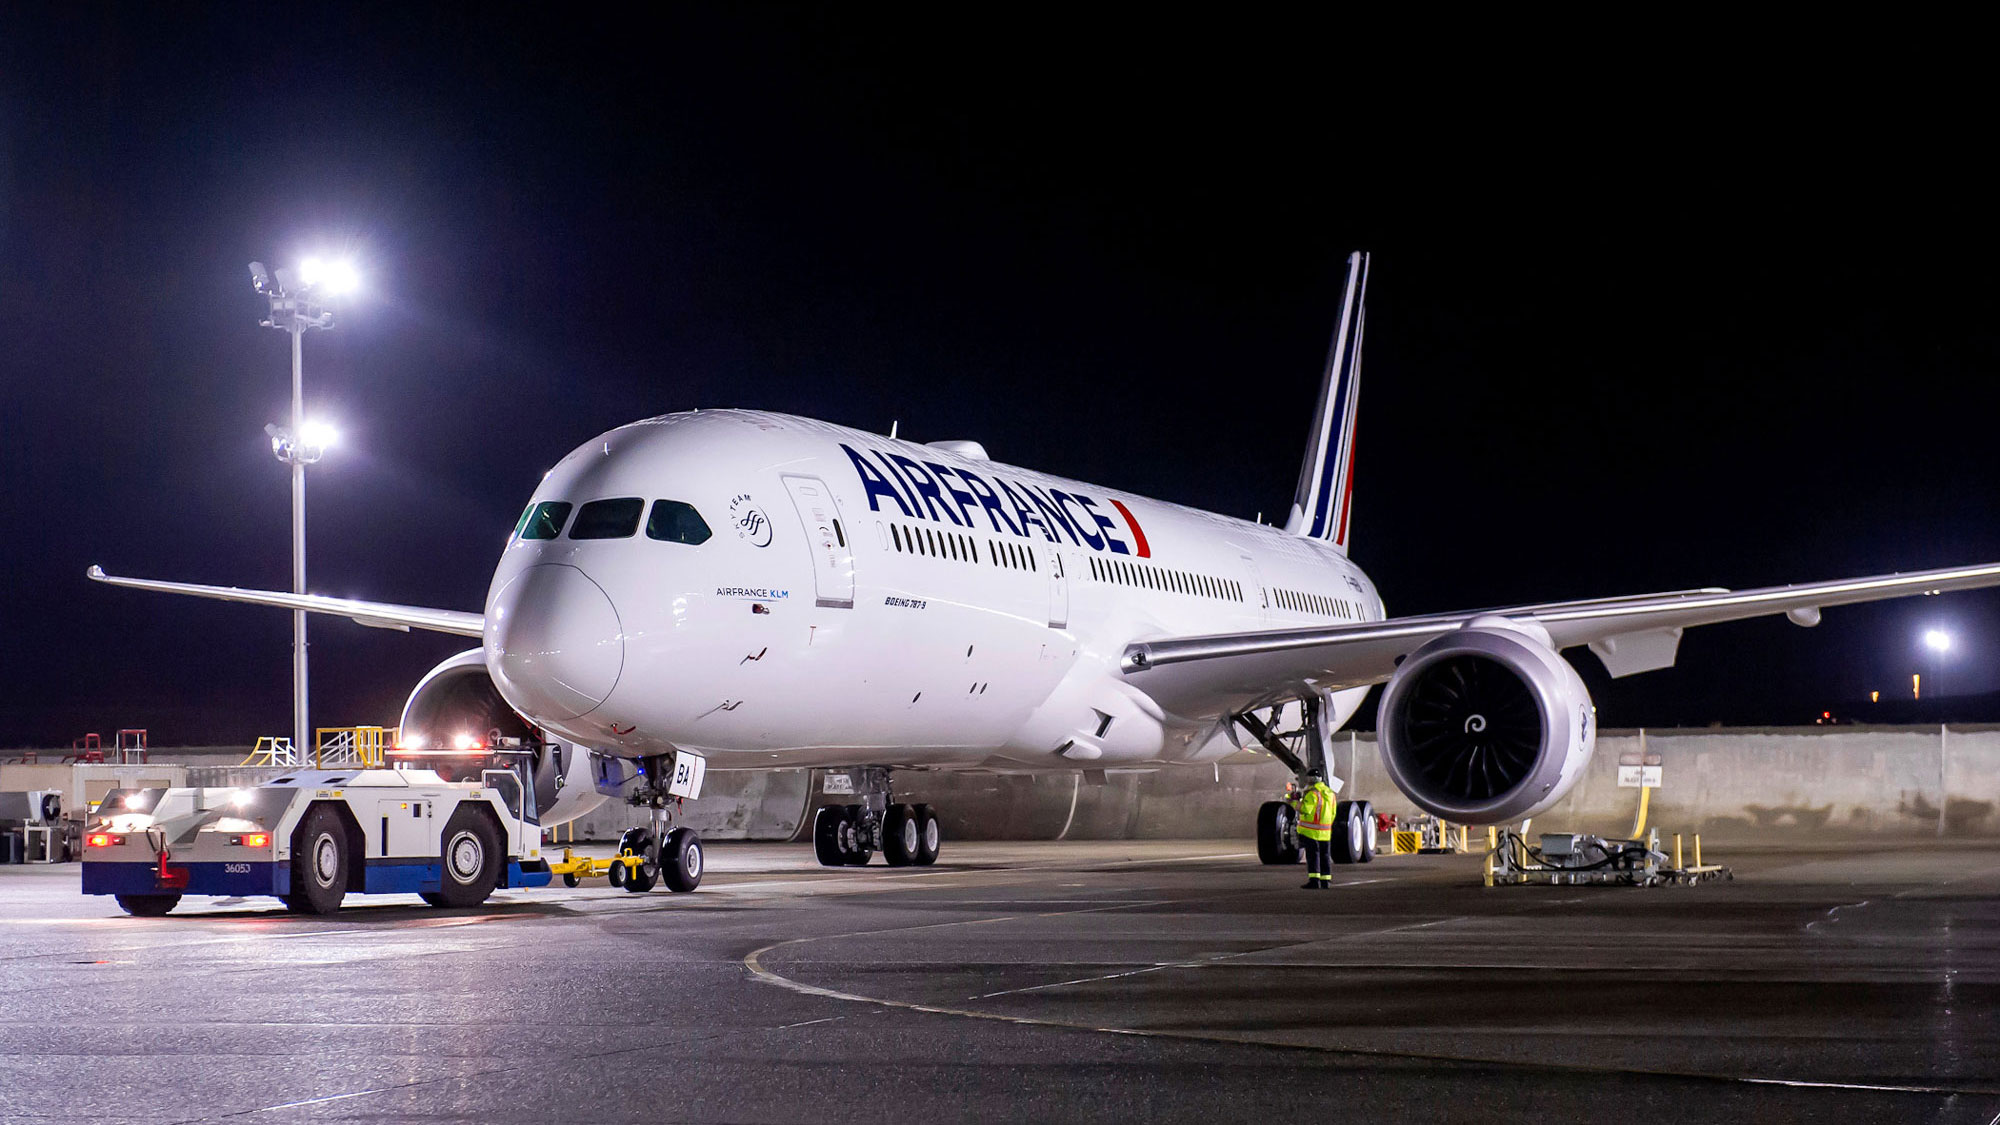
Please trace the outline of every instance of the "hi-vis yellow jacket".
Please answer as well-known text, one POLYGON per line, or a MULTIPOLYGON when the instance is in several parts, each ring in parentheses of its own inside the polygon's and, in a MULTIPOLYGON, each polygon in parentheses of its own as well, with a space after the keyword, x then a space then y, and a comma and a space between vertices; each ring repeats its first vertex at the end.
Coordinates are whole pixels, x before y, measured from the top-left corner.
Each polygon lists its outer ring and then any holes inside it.
POLYGON ((1335 794, 1324 781, 1316 781, 1308 788, 1298 802, 1299 818, 1297 829, 1299 836, 1318 841, 1331 840, 1335 805, 1335 794))

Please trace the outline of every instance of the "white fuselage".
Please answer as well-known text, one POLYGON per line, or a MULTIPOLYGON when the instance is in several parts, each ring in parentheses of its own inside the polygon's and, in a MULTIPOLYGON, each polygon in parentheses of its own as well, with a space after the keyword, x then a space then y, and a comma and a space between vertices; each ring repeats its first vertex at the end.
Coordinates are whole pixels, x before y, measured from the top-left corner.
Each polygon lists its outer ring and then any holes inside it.
MULTIPOLYGON (((792 416, 729 410, 672 414, 614 429, 572 452, 547 474, 497 568, 487 599, 483 656, 506 701, 547 730, 609 754, 638 757, 689 749, 726 768, 860 765, 1064 769, 1215 760, 1238 746, 1221 714, 1165 714, 1118 671, 1119 656, 1136 639, 1381 620, 1384 610, 1370 580, 1333 546, 1268 527, 972 457, 792 416), (585 503, 622 498, 645 502, 636 530, 617 538, 575 539, 585 503), (685 516, 659 510, 661 500, 690 505, 710 533, 704 542, 685 516), (572 504, 568 512, 542 511, 545 501, 572 504)), ((1335 694, 1332 718, 1344 723, 1366 689, 1335 694)))

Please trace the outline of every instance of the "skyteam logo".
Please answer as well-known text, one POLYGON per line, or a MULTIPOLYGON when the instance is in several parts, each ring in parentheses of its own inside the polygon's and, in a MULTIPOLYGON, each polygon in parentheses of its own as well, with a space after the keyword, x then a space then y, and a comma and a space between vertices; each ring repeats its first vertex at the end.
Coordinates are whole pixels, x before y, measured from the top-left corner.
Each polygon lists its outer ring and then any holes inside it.
POLYGON ((764 512, 753 504, 748 493, 732 498, 729 510, 732 523, 739 538, 747 541, 757 547, 767 547, 772 540, 773 528, 770 520, 764 512))
POLYGON ((983 525, 995 532, 1028 539, 1035 532, 1051 543, 1069 542, 1099 552, 1150 558, 1150 543, 1128 507, 1114 498, 1106 501, 1109 513, 1089 496, 993 476, 991 481, 973 471, 872 449, 865 454, 842 442, 840 447, 853 463, 873 511, 892 511, 908 517, 977 530, 983 525))

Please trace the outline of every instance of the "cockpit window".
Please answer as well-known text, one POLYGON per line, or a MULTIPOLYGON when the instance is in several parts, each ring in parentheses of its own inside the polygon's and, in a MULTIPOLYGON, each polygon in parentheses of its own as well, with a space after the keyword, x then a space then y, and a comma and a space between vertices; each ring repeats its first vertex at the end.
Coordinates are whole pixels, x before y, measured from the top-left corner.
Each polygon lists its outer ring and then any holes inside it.
POLYGON ((571 540, 631 538, 636 532, 645 504, 643 499, 634 497, 596 500, 583 504, 569 533, 571 540))
POLYGON ((547 501, 534 506, 524 520, 520 538, 528 540, 541 540, 554 539, 558 537, 568 517, 572 507, 571 503, 559 501, 547 501))
POLYGON ((659 500, 654 503, 646 528, 647 537, 657 540, 697 545, 709 540, 712 533, 702 516, 691 506, 683 502, 672 500, 659 500))

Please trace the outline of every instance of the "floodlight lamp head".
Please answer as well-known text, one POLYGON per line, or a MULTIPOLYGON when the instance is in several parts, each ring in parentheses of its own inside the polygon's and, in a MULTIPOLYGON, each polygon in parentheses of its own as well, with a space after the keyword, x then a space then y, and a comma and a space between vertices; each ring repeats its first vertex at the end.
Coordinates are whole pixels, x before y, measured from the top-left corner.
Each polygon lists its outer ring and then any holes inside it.
POLYGON ((344 259, 326 260, 313 255, 300 260, 297 270, 297 277, 302 290, 339 296, 351 293, 359 287, 359 273, 351 261, 344 259))
POLYGON ((360 285, 360 275, 351 261, 341 259, 323 264, 317 284, 320 289, 333 295, 347 295, 356 291, 360 285))
POLYGON ((268 295, 272 293, 274 282, 262 262, 253 262, 248 265, 254 290, 260 294, 268 295))
POLYGON ((326 450, 331 448, 337 443, 339 435, 333 427, 322 422, 305 422, 301 428, 299 445, 308 463, 319 460, 326 450))
POLYGON ((1927 631, 1923 637, 1924 644, 1934 652, 1941 654, 1949 650, 1951 646, 1951 636, 1943 630, 1933 629, 1927 631))

